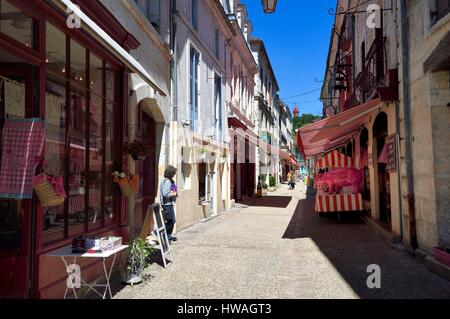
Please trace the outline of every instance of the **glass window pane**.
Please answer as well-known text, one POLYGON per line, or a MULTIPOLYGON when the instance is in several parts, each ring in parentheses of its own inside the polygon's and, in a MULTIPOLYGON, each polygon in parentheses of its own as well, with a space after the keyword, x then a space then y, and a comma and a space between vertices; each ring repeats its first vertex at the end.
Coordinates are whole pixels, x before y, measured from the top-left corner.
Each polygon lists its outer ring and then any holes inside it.
MULTIPOLYGON (((48 164, 48 169, 51 174, 65 176, 65 163, 66 151, 65 147, 66 135, 66 102, 65 98, 66 94, 64 79, 58 83, 48 79, 46 85, 46 131, 45 158, 48 164)), ((64 238, 65 219, 64 208, 64 204, 56 207, 51 207, 45 208, 44 217, 44 233, 43 240, 44 244, 53 241, 64 238)))
POLYGON ((5 0, 0 0, 0 32, 5 34, 13 38, 23 44, 31 48, 35 48, 34 38, 33 35, 34 21, 28 16, 23 13, 17 8, 5 0))
MULTIPOLYGON (((18 200, 0 199, 0 250, 20 250, 22 242, 22 222, 24 211, 22 205, 22 201, 18 200)), ((19 117, 25 117, 25 87, 23 78, 19 76, 2 77, 0 73, 0 164, 1 166, 2 148, 2 132, 7 114, 19 117)), ((0 62, 5 57, 0 50, 0 62)))
POLYGON ((71 54, 70 52, 71 80, 77 85, 81 87, 85 87, 86 73, 86 49, 76 42, 71 40, 70 48, 71 54))
POLYGON ((58 78, 62 79, 65 78, 66 68, 66 35, 58 29, 52 25, 46 22, 46 56, 47 70, 48 74, 47 77, 52 76, 52 78, 58 78))
POLYGON ((117 102, 116 93, 117 95, 116 88, 117 74, 111 67, 107 65, 106 68, 106 99, 112 102, 117 102))
POLYGON ((89 187, 89 224, 95 224, 95 227, 101 226, 101 219, 103 219, 102 205, 101 201, 103 177, 102 173, 103 169, 103 116, 102 97, 98 95, 92 94, 90 107, 89 138, 89 187))
POLYGON ((80 225, 85 223, 85 196, 86 192, 85 187, 86 183, 86 163, 85 159, 86 153, 86 132, 87 128, 86 123, 86 103, 85 94, 79 92, 71 91, 70 104, 70 126, 71 130, 70 139, 70 145, 69 190, 69 234, 82 233, 85 229, 80 225))
POLYGON ((115 152, 114 141, 114 117, 115 105, 107 101, 106 108, 106 128, 105 126, 106 134, 106 140, 105 159, 106 163, 105 182, 106 183, 105 190, 105 210, 106 214, 105 219, 105 224, 110 224, 114 223, 116 219, 114 211, 114 184, 112 174, 114 170, 114 156, 115 152))
POLYGON ((100 59, 96 56, 92 54, 90 56, 90 79, 91 83, 90 84, 91 92, 95 93, 99 95, 102 95, 103 81, 102 73, 103 67, 103 63, 101 59, 100 59))

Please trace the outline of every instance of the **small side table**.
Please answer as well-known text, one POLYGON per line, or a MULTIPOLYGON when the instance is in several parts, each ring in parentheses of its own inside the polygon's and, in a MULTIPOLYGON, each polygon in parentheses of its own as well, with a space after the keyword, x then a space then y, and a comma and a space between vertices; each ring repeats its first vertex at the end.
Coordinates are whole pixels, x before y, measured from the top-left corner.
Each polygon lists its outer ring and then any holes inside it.
MULTIPOLYGON (((80 281, 80 287, 89 287, 88 291, 92 290, 105 300, 108 292, 109 296, 112 300, 112 293, 110 285, 110 279, 111 275, 116 259, 117 253, 118 253, 129 247, 127 245, 123 245, 115 249, 97 253, 72 253, 72 249, 71 245, 58 249, 53 251, 47 254, 47 256, 60 257, 64 263, 68 278, 67 282, 73 278, 78 278, 80 281), (106 282, 105 284, 97 284, 97 280, 92 283, 88 283, 81 278, 81 274, 77 274, 76 272, 72 272, 69 268, 69 265, 66 258, 74 258, 72 264, 76 264, 78 258, 101 258, 106 282), (113 260, 109 270, 107 268, 106 264, 106 260, 111 257, 113 257, 113 260), (105 289, 102 295, 96 288, 102 287, 105 289)), ((64 296, 64 299, 66 299, 67 293, 70 288, 73 292, 76 299, 78 299, 78 296, 76 290, 77 289, 73 284, 71 288, 67 285, 64 296)))

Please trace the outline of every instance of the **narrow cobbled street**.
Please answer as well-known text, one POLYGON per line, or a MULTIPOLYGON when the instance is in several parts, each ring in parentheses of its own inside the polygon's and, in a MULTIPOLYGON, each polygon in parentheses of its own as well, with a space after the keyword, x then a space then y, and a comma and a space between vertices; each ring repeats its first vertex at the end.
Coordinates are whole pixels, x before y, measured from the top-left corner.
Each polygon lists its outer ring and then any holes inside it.
POLYGON ((390 247, 376 231, 355 216, 345 216, 340 222, 334 217, 321 218, 313 213, 314 199, 313 189, 306 191, 306 187, 299 183, 293 192, 285 185, 262 199, 256 198, 205 223, 200 223, 178 233, 179 242, 173 246, 174 261, 166 270, 158 263, 152 264, 147 271, 148 278, 138 286, 127 286, 117 292, 114 298, 307 298, 450 298, 450 282, 427 270, 425 266, 398 247, 390 247), (368 276, 367 267, 370 263, 381 266, 381 289, 368 289, 366 282, 368 276))

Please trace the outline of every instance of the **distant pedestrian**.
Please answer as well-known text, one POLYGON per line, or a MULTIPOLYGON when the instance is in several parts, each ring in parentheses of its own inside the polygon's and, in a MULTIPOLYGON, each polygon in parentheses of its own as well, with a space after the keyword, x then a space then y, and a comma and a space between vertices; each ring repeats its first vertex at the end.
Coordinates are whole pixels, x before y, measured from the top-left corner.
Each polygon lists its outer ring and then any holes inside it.
POLYGON ((177 187, 173 179, 175 177, 177 170, 174 166, 169 165, 165 170, 164 174, 164 178, 161 182, 160 187, 160 201, 163 212, 163 216, 165 220, 165 225, 168 237, 170 243, 176 242, 177 238, 172 235, 173 231, 176 221, 175 215, 174 206, 176 202, 176 198, 178 195, 177 191, 177 187))
POLYGON ((292 181, 292 174, 290 170, 287 175, 287 181, 289 186, 289 190, 293 189, 292 188, 291 179, 292 181))
POLYGON ((290 189, 294 190, 292 189, 295 189, 296 181, 295 173, 292 171, 291 175, 290 188, 290 189))

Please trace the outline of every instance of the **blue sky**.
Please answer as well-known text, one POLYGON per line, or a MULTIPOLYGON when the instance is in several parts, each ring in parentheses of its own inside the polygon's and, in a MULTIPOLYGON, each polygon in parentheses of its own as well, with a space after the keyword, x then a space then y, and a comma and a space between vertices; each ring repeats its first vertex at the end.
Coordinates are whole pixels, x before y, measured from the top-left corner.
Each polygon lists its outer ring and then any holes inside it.
POLYGON ((300 107, 300 114, 306 113, 317 114, 322 112, 322 104, 319 100, 320 91, 299 97, 287 98, 317 89, 321 88, 324 75, 331 30, 335 17, 328 15, 328 9, 336 7, 336 0, 278 0, 277 8, 274 14, 264 14, 262 7, 261 0, 240 0, 247 5, 249 17, 253 24, 253 35, 264 41, 280 87, 279 96, 286 101, 292 109, 295 103, 300 107))

